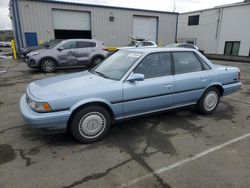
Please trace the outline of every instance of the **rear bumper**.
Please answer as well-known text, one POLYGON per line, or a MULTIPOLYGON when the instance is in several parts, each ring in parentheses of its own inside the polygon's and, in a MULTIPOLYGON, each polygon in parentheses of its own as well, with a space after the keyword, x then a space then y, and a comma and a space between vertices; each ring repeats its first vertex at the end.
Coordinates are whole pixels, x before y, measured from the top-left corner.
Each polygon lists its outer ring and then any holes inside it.
POLYGON ((240 90, 242 83, 241 82, 237 82, 235 83, 227 84, 223 85, 223 87, 224 91, 223 96, 231 94, 236 92, 240 90))
POLYGON ((30 126, 43 132, 61 132, 66 131, 67 123, 71 113, 70 111, 65 111, 46 113, 37 113, 35 112, 31 109, 30 108, 26 101, 26 95, 24 95, 21 97, 20 104, 20 111, 23 118, 28 124, 30 126))

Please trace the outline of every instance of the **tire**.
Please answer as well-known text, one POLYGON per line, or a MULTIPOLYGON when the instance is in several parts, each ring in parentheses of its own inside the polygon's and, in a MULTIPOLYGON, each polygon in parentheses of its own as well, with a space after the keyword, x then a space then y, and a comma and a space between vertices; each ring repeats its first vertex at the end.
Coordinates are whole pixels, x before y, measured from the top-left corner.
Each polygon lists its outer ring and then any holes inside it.
POLYGON ((217 108, 220 101, 220 93, 216 87, 212 87, 210 88, 209 88, 204 92, 202 96, 198 102, 196 106, 197 106, 198 111, 203 114, 210 114, 214 112, 217 108))
POLYGON ((90 66, 90 67, 94 67, 95 66, 104 60, 104 58, 100 56, 95 56, 92 60, 90 66))
POLYGON ((42 61, 40 65, 40 69, 45 73, 50 73, 55 71, 56 67, 56 62, 54 60, 47 58, 43 60, 42 61))
POLYGON ((98 106, 86 106, 88 107, 84 108, 76 113, 72 119, 72 120, 69 126, 69 130, 73 136, 76 140, 82 143, 88 143, 96 141, 101 139, 105 136, 108 131, 110 127, 111 121, 110 115, 106 109, 102 107, 98 106))

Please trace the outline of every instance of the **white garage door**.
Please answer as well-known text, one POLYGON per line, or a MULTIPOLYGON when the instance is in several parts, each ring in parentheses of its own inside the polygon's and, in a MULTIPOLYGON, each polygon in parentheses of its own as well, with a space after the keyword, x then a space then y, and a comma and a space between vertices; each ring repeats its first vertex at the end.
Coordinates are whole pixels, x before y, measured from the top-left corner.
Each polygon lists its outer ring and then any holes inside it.
POLYGON ((86 12, 71 11, 63 10, 53 10, 52 13, 54 28, 54 29, 63 30, 87 30, 87 31, 91 30, 90 27, 90 13, 86 12))
POLYGON ((134 16, 133 19, 133 35, 137 37, 141 37, 147 39, 157 42, 157 29, 158 21, 157 17, 153 17, 139 16, 134 16))

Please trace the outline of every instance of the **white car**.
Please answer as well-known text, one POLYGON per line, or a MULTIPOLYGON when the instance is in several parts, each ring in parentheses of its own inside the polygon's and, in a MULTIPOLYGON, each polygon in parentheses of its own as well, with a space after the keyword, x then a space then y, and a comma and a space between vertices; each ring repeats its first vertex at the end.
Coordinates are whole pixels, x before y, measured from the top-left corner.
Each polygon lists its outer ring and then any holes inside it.
POLYGON ((142 40, 144 41, 132 41, 126 46, 128 47, 121 47, 123 48, 127 48, 142 47, 158 47, 156 43, 152 41, 142 40))
POLYGON ((187 48, 199 50, 200 49, 196 46, 192 44, 186 43, 172 43, 174 44, 169 44, 164 47, 171 48, 177 48, 175 47, 180 48, 187 48))

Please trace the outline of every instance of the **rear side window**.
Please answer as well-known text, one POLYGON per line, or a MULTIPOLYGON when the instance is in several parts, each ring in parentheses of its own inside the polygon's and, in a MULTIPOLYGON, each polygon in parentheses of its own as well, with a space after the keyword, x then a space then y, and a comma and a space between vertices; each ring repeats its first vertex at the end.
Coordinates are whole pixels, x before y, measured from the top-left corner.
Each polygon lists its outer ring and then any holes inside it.
POLYGON ((83 48, 96 47, 96 43, 92 42, 77 42, 77 48, 83 48))
POLYGON ((76 42, 74 41, 66 43, 63 45, 62 44, 62 48, 66 50, 67 49, 71 49, 76 48, 76 42))
POLYGON ((203 66, 202 65, 197 58, 194 53, 190 52, 173 52, 173 56, 175 69, 175 74, 180 74, 194 72, 201 71, 203 70, 203 66))
POLYGON ((143 42, 143 46, 152 46, 153 44, 154 43, 148 42, 143 42))
POLYGON ((144 74, 145 78, 145 79, 150 78, 154 78, 158 77, 167 76, 171 74, 171 62, 170 53, 156 53, 146 56, 136 68, 133 73, 137 73, 144 74))

